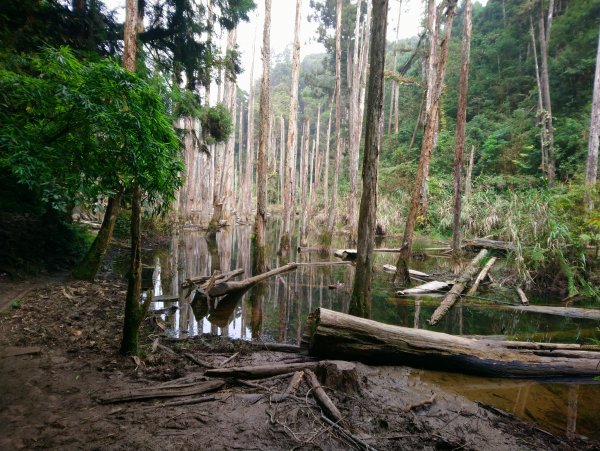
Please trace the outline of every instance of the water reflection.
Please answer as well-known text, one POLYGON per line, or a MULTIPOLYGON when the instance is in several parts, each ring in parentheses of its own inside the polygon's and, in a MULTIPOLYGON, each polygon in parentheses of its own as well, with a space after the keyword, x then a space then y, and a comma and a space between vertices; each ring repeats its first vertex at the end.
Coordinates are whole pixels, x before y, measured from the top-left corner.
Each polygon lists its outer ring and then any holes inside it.
MULTIPOLYGON (((207 333, 245 339, 286 342, 296 344, 301 340, 304 322, 309 312, 319 307, 348 312, 354 271, 353 265, 323 266, 300 266, 297 270, 272 277, 244 293, 212 299, 182 287, 186 279, 241 268, 245 271, 239 279, 251 277, 251 226, 247 225, 221 229, 210 237, 204 231, 186 231, 172 238, 168 248, 147 256, 146 262, 155 262, 154 295, 171 295, 177 299, 176 303, 155 302, 151 309, 158 310, 171 335, 181 337, 207 333)), ((391 275, 381 271, 382 264, 394 264, 395 254, 376 253, 371 318, 378 321, 409 327, 431 329, 458 335, 493 335, 509 339, 532 341, 587 343, 590 337, 597 337, 598 321, 586 320, 508 310, 503 306, 460 301, 436 327, 430 327, 427 321, 439 303, 440 297, 396 298, 391 283, 391 275)), ((485 402, 556 431, 600 438, 600 420, 597 413, 597 405, 600 395, 600 386, 569 384, 547 384, 536 382, 475 378, 461 375, 424 371, 415 373, 415 379, 437 383, 450 390, 454 390, 474 400, 485 402)), ((332 261, 337 258, 315 252, 298 253, 293 246, 288 258, 277 256, 279 226, 272 220, 268 227, 267 257, 270 270, 291 261, 304 262, 332 261)), ((441 257, 413 261, 412 268, 429 273, 445 272, 449 262, 441 257)), ((506 302, 505 294, 499 290, 484 292, 484 296, 506 302)), ((399 243, 389 240, 380 242, 380 247, 396 247, 399 243)), ((334 246, 345 247, 345 240, 341 236, 334 246)), ((318 245, 313 238, 311 245, 318 245)))

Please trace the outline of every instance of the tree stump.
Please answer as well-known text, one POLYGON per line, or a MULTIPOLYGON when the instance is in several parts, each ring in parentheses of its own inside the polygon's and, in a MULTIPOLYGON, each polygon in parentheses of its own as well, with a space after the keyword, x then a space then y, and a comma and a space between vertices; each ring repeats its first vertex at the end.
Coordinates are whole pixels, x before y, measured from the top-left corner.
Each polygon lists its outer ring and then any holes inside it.
POLYGON ((360 383, 355 363, 344 361, 330 360, 320 362, 315 372, 322 385, 326 386, 345 393, 361 393, 360 383))

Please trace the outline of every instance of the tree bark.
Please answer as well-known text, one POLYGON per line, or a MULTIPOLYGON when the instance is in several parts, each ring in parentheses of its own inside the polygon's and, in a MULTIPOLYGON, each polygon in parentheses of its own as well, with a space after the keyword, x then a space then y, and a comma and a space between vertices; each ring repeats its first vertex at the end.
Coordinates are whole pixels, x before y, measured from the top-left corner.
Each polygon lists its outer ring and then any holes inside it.
POLYGON ((331 102, 326 135, 326 145, 324 157, 324 167, 323 184, 324 206, 324 210, 327 212, 329 208, 329 180, 330 172, 329 168, 330 158, 330 150, 331 128, 332 117, 333 107, 333 102, 331 102))
POLYGON ((388 0, 373 0, 373 22, 370 47, 371 49, 369 65, 370 69, 369 76, 365 141, 362 176, 363 182, 358 225, 358 234, 357 263, 350 306, 350 314, 366 317, 370 315, 370 309, 372 286, 372 278, 374 238, 376 225, 378 161, 380 146, 379 132, 383 117, 384 87, 384 73, 388 0))
POLYGON ((404 285, 411 280, 408 271, 408 266, 412 251, 412 242, 418 214, 422 203, 422 193, 428 171, 429 163, 434 145, 439 116, 439 104, 443 82, 453 20, 455 15, 457 0, 449 0, 447 7, 446 33, 441 48, 440 60, 437 66, 436 77, 431 96, 428 94, 426 118, 425 128, 415 183, 405 227, 401 251, 397 263, 393 282, 404 285))
POLYGON ((335 34, 336 52, 336 70, 335 93, 336 113, 335 117, 336 131, 336 151, 334 163, 333 186, 332 185, 331 203, 329 207, 329 211, 326 236, 325 234, 325 245, 331 244, 336 222, 337 196, 342 143, 341 140, 341 110, 342 106, 341 97, 341 45, 342 1, 336 0, 336 30, 335 34))
POLYGON ((254 232, 254 241, 253 256, 254 260, 253 269, 253 274, 265 272, 267 268, 266 257, 266 221, 267 199, 267 158, 271 124, 270 115, 270 33, 271 11, 271 0, 265 0, 265 14, 263 32, 263 46, 262 51, 263 67, 263 71, 260 95, 260 101, 259 120, 260 124, 259 135, 259 139, 257 177, 257 208, 254 232))
POLYGON ((458 258, 461 252, 461 220, 462 198, 462 185, 461 178, 462 174, 466 131, 466 119, 469 70, 470 48, 472 27, 471 23, 472 11, 472 5, 471 0, 465 0, 464 7, 464 24, 462 41, 461 62, 461 71, 460 75, 458 105, 456 124, 456 135, 454 165, 454 195, 453 218, 453 257, 458 258))
POLYGON ((593 376, 598 374, 599 351, 586 351, 584 347, 577 345, 564 345, 564 349, 552 344, 549 350, 544 349, 545 343, 522 343, 469 338, 449 335, 444 333, 389 325, 320 308, 313 313, 309 350, 310 354, 319 357, 362 361, 369 363, 397 364, 498 377, 536 377, 593 376))
POLYGON ((600 128, 600 33, 599 35, 596 64, 594 80, 593 97, 591 115, 589 143, 588 144, 588 154, 586 168, 586 186, 587 190, 585 204, 586 209, 590 212, 594 209, 592 192, 593 193, 597 181, 598 161, 598 155, 600 128))
POLYGON ((299 39, 301 12, 301 0, 296 0, 296 9, 294 31, 294 38, 292 62, 291 87, 290 109, 288 122, 288 130, 286 150, 286 165, 284 199, 283 228, 280 239, 280 251, 287 254, 291 247, 291 241, 294 229, 295 217, 295 201, 294 197, 295 187, 295 157, 297 150, 297 126, 299 71, 300 67, 300 43, 299 39))
POLYGON ((301 152, 300 171, 301 193, 300 191, 301 202, 300 225, 298 244, 300 246, 306 246, 307 225, 308 213, 308 196, 309 180, 308 173, 310 134, 310 123, 307 117, 303 125, 303 130, 301 152))
POLYGON ((247 119, 248 123, 247 127, 247 144, 245 172, 243 191, 242 221, 247 223, 251 215, 252 203, 253 180, 254 164, 254 79, 255 41, 254 39, 252 61, 250 73, 250 79, 251 81, 249 90, 247 119))

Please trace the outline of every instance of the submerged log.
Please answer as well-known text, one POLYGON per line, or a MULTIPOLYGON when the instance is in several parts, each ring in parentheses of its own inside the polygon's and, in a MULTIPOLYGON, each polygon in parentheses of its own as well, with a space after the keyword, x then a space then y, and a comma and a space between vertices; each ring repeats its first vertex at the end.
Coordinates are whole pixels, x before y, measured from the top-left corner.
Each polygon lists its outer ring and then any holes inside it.
POLYGON ((430 293, 437 293, 441 291, 447 291, 452 285, 451 283, 439 281, 432 281, 421 285, 403 290, 397 291, 397 294, 403 296, 416 295, 420 295, 430 293))
POLYGON ((569 307, 538 306, 533 305, 512 305, 506 307, 510 309, 532 313, 547 314, 573 318, 577 318, 595 320, 600 320, 600 309, 581 308, 569 307))
POLYGON ((555 358, 550 349, 539 355, 530 348, 510 348, 506 342, 459 337, 437 332, 389 325, 321 308, 316 310, 312 316, 311 333, 309 347, 310 354, 320 357, 363 361, 369 363, 408 365, 498 377, 536 377, 540 378, 572 376, 590 377, 600 374, 598 352, 587 352, 584 347, 572 344, 575 348, 560 349, 555 358))
MULTIPOLYGON (((428 274, 423 272, 411 269, 409 269, 409 273, 411 277, 420 278, 428 278, 432 276, 428 274)), ((384 264, 382 267, 384 271, 391 273, 395 273, 396 271, 396 266, 387 264, 384 264)))
POLYGON ((469 264, 465 270, 455 282, 452 288, 440 305, 435 311, 429 321, 430 326, 438 323, 454 304, 468 283, 478 270, 480 261, 487 255, 487 250, 483 249, 477 255, 469 264))

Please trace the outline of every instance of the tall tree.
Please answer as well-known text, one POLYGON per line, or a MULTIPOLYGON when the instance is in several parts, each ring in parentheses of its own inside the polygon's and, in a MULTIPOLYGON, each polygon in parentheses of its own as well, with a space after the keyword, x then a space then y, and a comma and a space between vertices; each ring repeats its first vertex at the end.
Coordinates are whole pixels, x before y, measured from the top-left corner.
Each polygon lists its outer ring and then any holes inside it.
POLYGON ((412 252, 412 244, 417 217, 422 203, 423 189, 436 136, 440 110, 439 106, 445 71, 445 66, 448 54, 453 20, 455 15, 457 0, 449 0, 446 5, 446 13, 445 36, 441 46, 439 58, 430 106, 427 110, 425 126, 416 178, 405 227, 402 244, 397 263, 396 271, 394 277, 394 282, 398 284, 405 284, 410 281, 408 266, 412 252))
POLYGON ((254 260, 253 269, 254 274, 267 271, 265 251, 266 241, 267 178, 267 158, 271 124, 270 115, 270 98, 269 94, 270 86, 270 34, 271 12, 271 0, 265 0, 265 14, 263 30, 263 41, 262 54, 263 70, 260 95, 259 124, 259 142, 257 162, 257 209, 254 229, 254 249, 253 256, 254 260))
POLYGON ((280 250, 283 252, 289 252, 295 223, 295 172, 296 168, 295 163, 295 158, 297 150, 297 126, 298 104, 298 93, 300 62, 300 43, 299 39, 301 11, 301 0, 296 0, 296 6, 292 63, 292 73, 290 103, 287 140, 286 149, 286 165, 284 199, 284 208, 282 230, 280 241, 280 250))
MULTIPOLYGON (((129 354, 138 355, 139 328, 148 308, 150 299, 140 303, 141 293, 142 272, 141 239, 141 190, 136 180, 133 186, 131 210, 131 257, 125 306, 123 333, 120 350, 121 354, 129 354)), ((124 32, 124 47, 123 64, 126 69, 135 73, 137 50, 137 25, 138 13, 137 6, 138 0, 126 0, 126 16, 124 32)))
POLYGON ((586 183, 588 191, 586 198, 586 209, 591 212, 594 206, 593 203, 592 192, 595 188, 597 180, 598 164, 598 153, 600 129, 600 32, 599 34, 596 61, 596 66, 594 80, 592 108, 588 149, 588 154, 586 168, 586 183))
POLYGON ((377 197, 377 172, 380 141, 380 134, 383 124, 383 95, 384 73, 388 0, 372 0, 373 20, 371 39, 370 68, 367 95, 367 110, 362 179, 363 185, 360 207, 358 233, 357 263, 349 313, 359 316, 368 317, 370 313, 370 308, 372 285, 372 277, 374 238, 376 223, 377 197))
POLYGON ((341 101, 341 39, 342 17, 342 0, 337 0, 336 5, 336 28, 335 39, 336 55, 335 53, 336 65, 335 98, 336 109, 335 114, 336 136, 336 150, 334 164, 333 182, 332 186, 331 201, 329 207, 327 227, 325 238, 326 244, 330 244, 333 237, 333 233, 335 228, 337 205, 337 196, 340 166, 342 142, 341 131, 342 99, 341 101))
POLYGON ((543 109, 541 113, 541 117, 542 125, 545 129, 545 133, 547 137, 545 154, 546 156, 546 175, 549 185, 554 184, 555 172, 554 137, 554 132, 549 77, 548 54, 548 50, 550 39, 554 8, 554 0, 549 0, 549 8, 546 22, 544 16, 543 0, 540 0, 539 15, 539 34, 541 65, 541 81, 543 109))
POLYGON ((250 84, 248 100, 248 110, 247 119, 248 123, 247 136, 247 146, 245 168, 245 173, 242 196, 243 200, 242 208, 241 212, 243 216, 243 221, 247 222, 251 214, 252 206, 253 177, 254 169, 254 87, 254 74, 255 52, 255 47, 256 39, 254 39, 252 49, 252 60, 250 72, 250 84))
POLYGON ((454 195, 453 218, 453 253, 454 257, 459 257, 461 246, 461 216, 462 184, 461 180, 464 156, 465 140, 468 85, 470 53, 470 49, 472 28, 472 7, 471 0, 464 0, 463 34, 462 38, 461 67, 459 86, 458 106, 456 124, 455 152, 454 163, 454 195))

